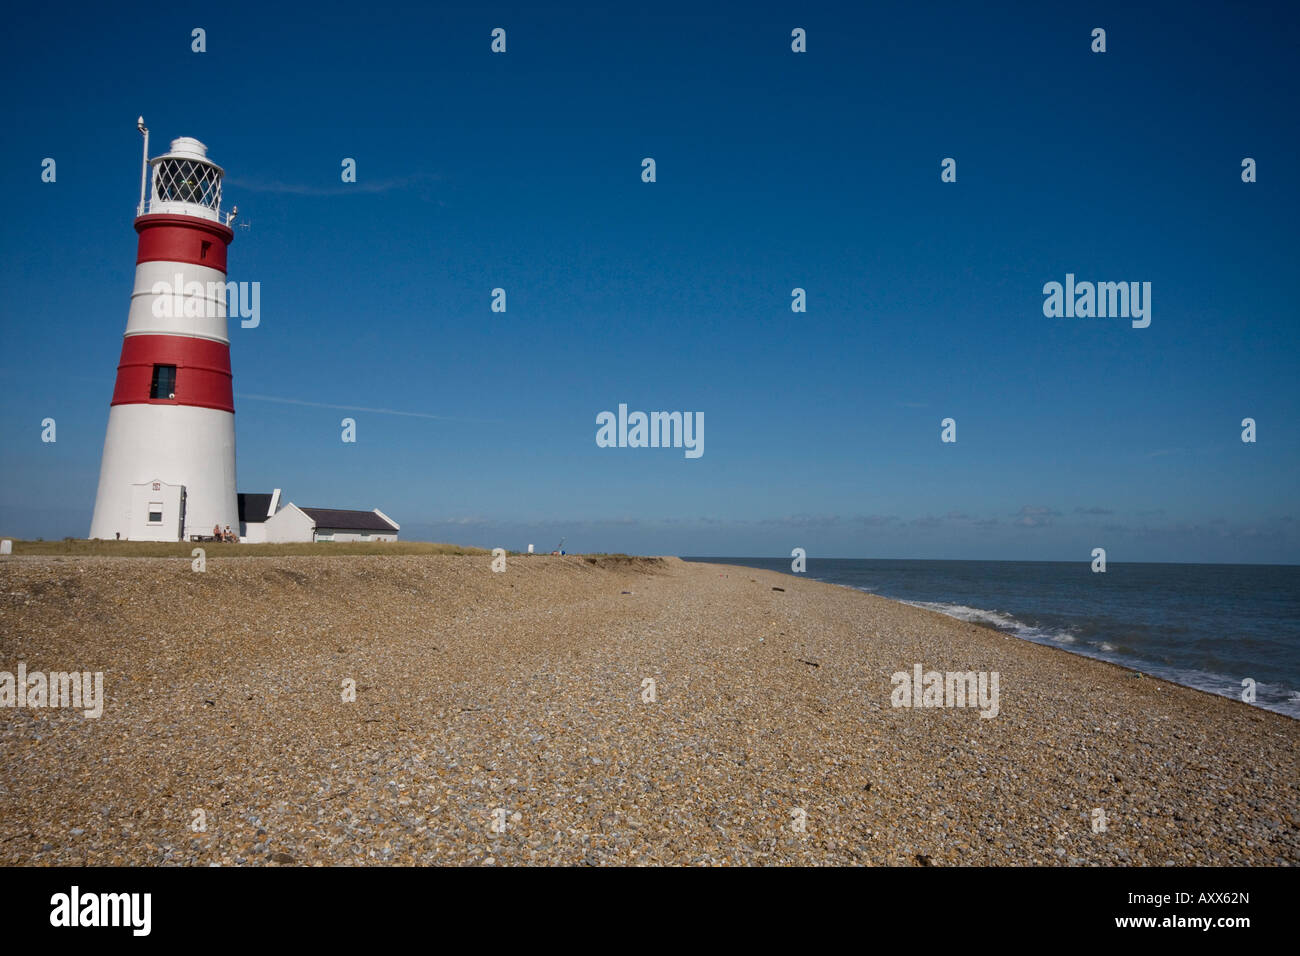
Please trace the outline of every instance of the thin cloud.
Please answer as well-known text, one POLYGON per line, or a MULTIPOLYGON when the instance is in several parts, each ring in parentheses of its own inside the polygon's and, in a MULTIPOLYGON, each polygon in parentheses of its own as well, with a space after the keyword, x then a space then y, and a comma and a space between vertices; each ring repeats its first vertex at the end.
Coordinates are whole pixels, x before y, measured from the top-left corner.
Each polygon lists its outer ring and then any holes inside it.
POLYGON ((764 519, 758 523, 765 525, 776 525, 795 528, 830 528, 842 524, 842 519, 837 515, 793 515, 764 519))
POLYGON ((1029 528, 1044 527, 1050 525, 1053 517, 1059 516, 1059 512, 1044 506, 1023 506, 1018 514, 1011 516, 1017 519, 1012 524, 1029 528))
POLYGON ((900 519, 894 516, 874 514, 854 517, 853 521, 858 524, 873 528, 878 528, 887 526, 899 521, 900 519))

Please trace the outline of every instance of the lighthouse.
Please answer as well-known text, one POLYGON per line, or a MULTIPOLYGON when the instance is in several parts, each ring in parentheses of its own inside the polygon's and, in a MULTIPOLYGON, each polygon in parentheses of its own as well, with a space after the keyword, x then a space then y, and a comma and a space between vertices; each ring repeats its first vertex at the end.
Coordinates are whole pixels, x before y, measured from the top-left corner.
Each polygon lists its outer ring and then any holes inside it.
POLYGON ((99 482, 90 531, 90 538, 163 541, 187 540, 191 535, 211 535, 214 526, 238 528, 233 394, 226 307, 227 250, 233 238, 233 211, 223 217, 221 206, 222 168, 208 159, 206 145, 190 137, 175 138, 165 155, 148 158, 148 132, 141 118, 139 128, 144 137, 140 199, 134 224, 139 241, 134 284, 110 408, 99 482))

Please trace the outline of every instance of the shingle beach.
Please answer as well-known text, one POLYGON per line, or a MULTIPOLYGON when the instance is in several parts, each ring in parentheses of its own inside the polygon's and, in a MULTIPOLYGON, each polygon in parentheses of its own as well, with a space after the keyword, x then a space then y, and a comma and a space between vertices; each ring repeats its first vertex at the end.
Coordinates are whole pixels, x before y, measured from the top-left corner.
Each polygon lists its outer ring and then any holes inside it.
POLYGON ((0 671, 103 671, 106 702, 97 720, 72 709, 0 707, 0 863, 7 865, 525 864, 886 865, 1272 865, 1300 863, 1300 721, 863 593, 777 573, 668 559, 510 557, 504 573, 493 573, 490 556, 215 557, 197 574, 187 558, 11 557, 0 561, 0 671), (893 708, 891 674, 923 669, 999 673, 999 713, 986 719, 976 708, 893 708))

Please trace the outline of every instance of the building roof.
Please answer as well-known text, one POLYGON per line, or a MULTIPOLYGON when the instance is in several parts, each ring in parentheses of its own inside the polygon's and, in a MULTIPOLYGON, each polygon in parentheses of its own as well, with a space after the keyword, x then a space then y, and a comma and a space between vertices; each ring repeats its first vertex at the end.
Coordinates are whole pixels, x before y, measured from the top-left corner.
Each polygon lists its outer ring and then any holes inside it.
POLYGON ((238 520, 242 523, 252 522, 256 523, 265 521, 269 515, 273 497, 273 493, 239 493, 237 497, 238 509, 238 520))
POLYGON ((332 529, 352 531, 372 531, 386 533, 396 532, 398 527, 373 511, 360 511, 303 507, 299 508, 315 522, 317 529, 332 529))

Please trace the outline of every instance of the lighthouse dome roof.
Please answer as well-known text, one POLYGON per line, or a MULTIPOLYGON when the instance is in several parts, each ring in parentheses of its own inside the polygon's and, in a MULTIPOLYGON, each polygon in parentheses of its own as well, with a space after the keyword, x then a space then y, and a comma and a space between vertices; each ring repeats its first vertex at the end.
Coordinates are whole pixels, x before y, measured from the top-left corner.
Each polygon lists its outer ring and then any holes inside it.
POLYGON ((201 163, 217 170, 219 174, 224 174, 224 170, 218 165, 208 158, 206 153, 207 147, 200 141, 191 137, 179 137, 171 141, 170 148, 166 154, 155 157, 148 161, 152 166, 170 160, 185 160, 201 163))
POLYGON ((206 146, 200 141, 192 137, 179 137, 171 141, 169 155, 175 157, 182 157, 194 159, 206 159, 206 146))

